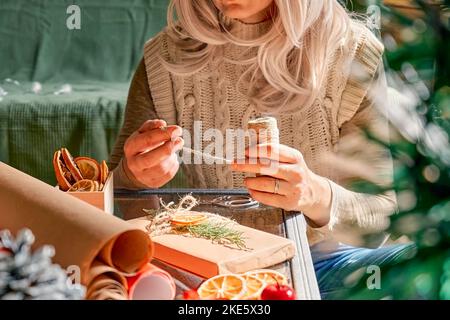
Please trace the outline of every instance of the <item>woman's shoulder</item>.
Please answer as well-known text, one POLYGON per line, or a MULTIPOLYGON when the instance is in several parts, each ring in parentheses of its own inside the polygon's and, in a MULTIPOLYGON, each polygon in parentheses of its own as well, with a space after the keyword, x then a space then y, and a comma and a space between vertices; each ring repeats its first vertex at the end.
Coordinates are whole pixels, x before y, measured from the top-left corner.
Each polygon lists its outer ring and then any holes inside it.
POLYGON ((347 46, 352 51, 349 56, 354 58, 352 59, 366 68, 369 73, 373 75, 381 62, 384 51, 384 46, 372 30, 370 30, 365 22, 360 20, 352 19, 350 25, 350 29, 347 46))
POLYGON ((171 42, 170 38, 168 34, 167 27, 163 29, 157 34, 146 42, 144 46, 144 56, 147 58, 156 58, 154 57, 159 56, 162 54, 168 54, 167 49, 168 50, 171 42))
POLYGON ((145 53, 149 52, 149 53, 154 55, 157 54, 171 60, 177 59, 178 54, 177 53, 178 49, 183 48, 187 45, 191 44, 193 40, 187 36, 185 31, 178 22, 173 26, 167 26, 163 28, 160 32, 146 42, 144 46, 145 53))
POLYGON ((343 91, 335 95, 340 97, 337 107, 337 122, 340 126, 345 122, 351 119, 354 115, 367 94, 371 84, 376 75, 377 71, 382 65, 382 58, 384 51, 384 46, 374 33, 370 30, 364 22, 356 20, 352 20, 350 27, 348 38, 342 44, 339 56, 341 63, 335 63, 336 67, 341 68, 341 76, 337 80, 340 85, 330 87, 338 87, 343 91))
POLYGON ((341 84, 346 83, 350 80, 370 81, 375 75, 382 63, 382 59, 384 51, 384 47, 382 43, 378 38, 373 31, 370 30, 364 21, 352 19, 350 23, 346 37, 342 39, 330 63, 330 68, 332 73, 341 75, 337 80, 341 84))

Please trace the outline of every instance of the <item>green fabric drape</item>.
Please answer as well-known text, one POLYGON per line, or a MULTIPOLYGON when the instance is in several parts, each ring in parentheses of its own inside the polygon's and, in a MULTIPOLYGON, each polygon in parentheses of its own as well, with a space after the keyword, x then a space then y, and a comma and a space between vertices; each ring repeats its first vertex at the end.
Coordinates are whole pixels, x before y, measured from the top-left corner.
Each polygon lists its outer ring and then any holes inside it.
POLYGON ((71 82, 88 80, 122 82, 128 81, 142 56, 142 49, 145 41, 161 30, 166 23, 167 0, 17 0, 0 0, 0 79, 9 78, 25 81, 71 82), (81 18, 81 30, 68 30, 66 22, 70 16, 67 12, 67 8, 74 4, 80 8, 81 18))
POLYGON ((167 0, 0 0, 0 89, 9 93, 0 98, 0 160, 48 183, 55 184, 52 162, 53 152, 64 145, 75 155, 89 156, 101 160, 108 158, 122 123, 130 80, 138 63, 142 57, 144 43, 162 29, 166 22, 167 0), (71 5, 78 5, 81 15, 81 30, 68 30, 66 22, 70 16, 66 9, 71 5), (59 95, 53 94, 65 84, 70 84, 72 92, 59 95), (34 80, 42 84, 42 91, 37 95, 31 90, 34 80))
MULTIPOLYGON (((99 160, 107 159, 122 123, 128 83, 121 84, 105 83, 98 84, 72 85, 73 93, 56 96, 52 93, 60 87, 56 85, 44 85, 45 90, 52 91, 46 94, 38 95, 31 93, 8 95, 0 104, 0 160, 13 166, 48 183, 55 184, 52 163, 53 151, 66 146, 75 156, 82 155, 89 156, 99 160)), ((30 84, 22 84, 24 88, 30 84)))

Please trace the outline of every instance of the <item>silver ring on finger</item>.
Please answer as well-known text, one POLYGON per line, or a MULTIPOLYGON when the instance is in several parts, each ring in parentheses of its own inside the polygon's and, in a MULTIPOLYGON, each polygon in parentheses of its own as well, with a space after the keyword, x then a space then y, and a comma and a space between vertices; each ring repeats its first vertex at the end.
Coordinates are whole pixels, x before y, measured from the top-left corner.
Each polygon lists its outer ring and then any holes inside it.
POLYGON ((278 194, 280 186, 280 182, 279 179, 275 179, 275 181, 274 192, 272 193, 277 194, 278 194))

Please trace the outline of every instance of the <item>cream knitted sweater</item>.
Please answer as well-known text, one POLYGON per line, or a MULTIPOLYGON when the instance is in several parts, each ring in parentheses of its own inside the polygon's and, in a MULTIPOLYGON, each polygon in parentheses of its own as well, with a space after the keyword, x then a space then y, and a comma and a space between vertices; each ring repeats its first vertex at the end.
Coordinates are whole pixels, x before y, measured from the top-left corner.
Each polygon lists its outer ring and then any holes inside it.
MULTIPOLYGON (((318 174, 329 179, 333 194, 330 227, 310 234, 310 241, 315 242, 336 225, 346 223, 355 224, 373 229, 385 227, 388 215, 395 210, 395 200, 391 194, 370 195, 354 192, 345 188, 342 171, 332 164, 340 161, 325 161, 333 158, 345 136, 356 136, 364 126, 380 126, 380 121, 369 98, 369 91, 377 82, 375 78, 381 61, 383 46, 370 31, 356 21, 352 26, 352 35, 335 54, 329 66, 327 80, 314 104, 308 108, 299 107, 293 114, 276 114, 280 131, 280 142, 301 151, 309 168, 318 174)), ((169 124, 179 124, 183 129, 192 131, 194 121, 202 121, 203 131, 216 127, 225 135, 225 129, 246 128, 248 120, 261 115, 236 86, 245 66, 229 63, 228 60, 238 60, 246 49, 232 44, 223 46, 222 55, 213 60, 205 69, 191 76, 182 77, 171 74, 164 68, 159 59, 160 55, 171 61, 179 61, 179 51, 164 31, 145 44, 144 60, 137 70, 131 86, 123 127, 111 158, 111 164, 115 169, 116 187, 129 188, 145 188, 124 169, 121 161, 124 142, 144 121, 154 118, 164 119, 169 124)), ((227 165, 182 165, 189 182, 195 188, 242 188, 244 175, 232 172, 227 165)), ((370 157, 371 168, 376 170, 373 175, 375 182, 385 185, 389 183, 392 177, 390 157, 384 152, 374 147, 370 157)), ((245 24, 235 20, 232 31, 238 36, 244 38, 254 38, 267 30, 268 23, 245 24)))

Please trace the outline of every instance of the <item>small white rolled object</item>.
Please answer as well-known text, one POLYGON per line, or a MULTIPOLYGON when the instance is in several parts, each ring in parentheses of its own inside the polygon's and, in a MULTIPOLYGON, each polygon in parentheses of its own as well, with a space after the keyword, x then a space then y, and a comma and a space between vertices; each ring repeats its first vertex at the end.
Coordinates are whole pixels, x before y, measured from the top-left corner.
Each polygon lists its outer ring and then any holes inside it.
POLYGON ((248 129, 250 133, 251 140, 250 143, 251 145, 258 144, 270 143, 279 144, 279 132, 276 118, 272 117, 262 117, 255 119, 248 122, 248 129))
POLYGON ((42 84, 38 82, 33 82, 32 87, 32 92, 36 94, 39 94, 42 90, 42 84))
MULTIPOLYGON (((251 147, 260 144, 267 144, 269 143, 279 145, 279 132, 277 124, 277 120, 273 117, 261 117, 256 119, 255 119, 248 122, 248 128, 250 139, 249 143, 250 151, 250 157, 255 156, 258 154, 261 155, 256 149, 251 147)), ((260 176, 262 174, 256 174, 256 176, 260 176)))
POLYGON ((62 85, 60 89, 55 92, 54 91, 54 95, 68 94, 72 93, 72 86, 69 84, 66 84, 62 85))

